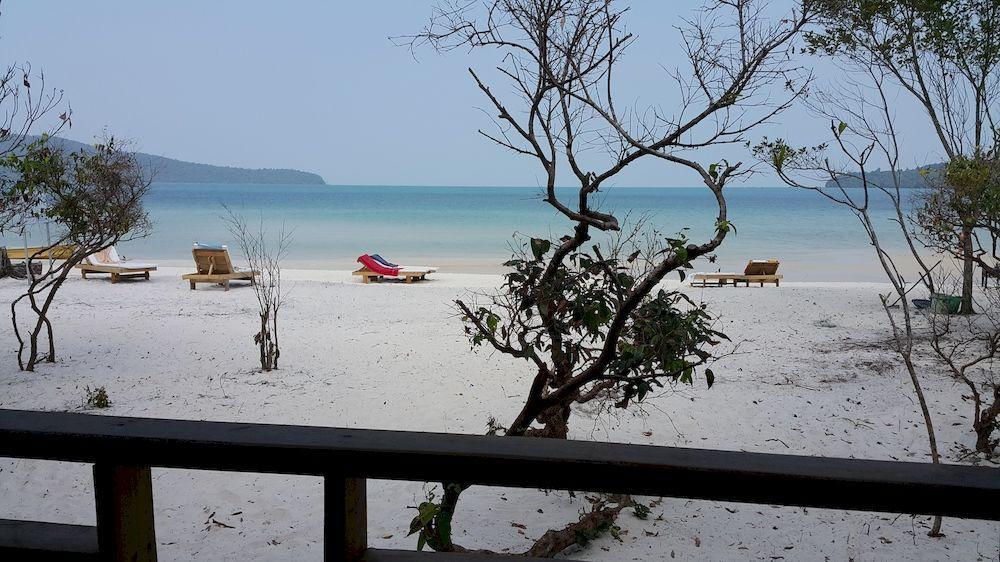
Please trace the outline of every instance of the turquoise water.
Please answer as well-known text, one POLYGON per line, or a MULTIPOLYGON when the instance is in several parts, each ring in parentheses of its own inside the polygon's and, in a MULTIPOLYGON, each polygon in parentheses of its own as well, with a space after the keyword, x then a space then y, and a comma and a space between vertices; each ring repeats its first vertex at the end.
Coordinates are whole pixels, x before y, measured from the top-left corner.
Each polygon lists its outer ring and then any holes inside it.
MULTIPOLYGON (((454 271, 494 271, 509 255, 508 246, 515 231, 534 236, 563 235, 570 224, 540 199, 540 189, 508 187, 419 187, 192 184, 156 184, 146 202, 155 230, 148 238, 123 244, 122 250, 131 257, 163 261, 188 260, 192 241, 234 243, 220 218, 225 204, 256 222, 260 217, 275 231, 283 222, 295 232, 287 263, 301 267, 350 267, 359 254, 376 252, 397 261, 441 266, 454 271)), ((716 264, 698 265, 702 270, 740 269, 748 258, 780 258, 788 278, 836 280, 879 280, 871 249, 854 216, 813 192, 784 188, 731 188, 727 195, 731 220, 737 229, 725 242, 716 264)), ((706 188, 637 188, 615 187, 598 194, 601 208, 619 214, 648 215, 651 224, 667 235, 689 226, 693 241, 709 237, 716 212, 714 198, 706 188)), ((876 202, 873 213, 888 232, 894 232, 886 202, 876 202)), ((896 235, 886 240, 890 248, 902 250, 902 240, 896 235)), ((561 190, 565 200, 572 201, 572 189, 561 190)))

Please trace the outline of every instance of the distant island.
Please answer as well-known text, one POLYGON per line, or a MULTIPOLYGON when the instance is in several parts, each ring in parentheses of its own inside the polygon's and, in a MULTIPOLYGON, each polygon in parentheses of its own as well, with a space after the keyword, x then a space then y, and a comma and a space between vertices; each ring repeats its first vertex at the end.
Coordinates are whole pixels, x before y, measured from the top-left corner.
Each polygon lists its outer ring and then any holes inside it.
MULTIPOLYGON (((936 170, 942 168, 944 164, 934 164, 926 166, 897 172, 897 176, 900 181, 900 188, 905 189, 916 189, 929 187, 927 180, 921 173, 920 170, 936 170)), ((892 175, 890 171, 875 170, 867 173, 868 182, 887 187, 893 186, 892 175)), ((862 186, 860 179, 853 177, 840 179, 840 183, 847 188, 861 188, 862 186)), ((832 180, 826 182, 826 188, 836 188, 837 184, 832 180)))
MULTIPOLYGON (((153 177, 153 181, 159 183, 207 183, 262 184, 325 184, 324 179, 318 174, 291 169, 255 169, 213 165, 190 162, 145 153, 137 152, 136 156, 139 161, 153 177)), ((53 137, 50 141, 69 151, 92 150, 91 145, 59 137, 53 137)))

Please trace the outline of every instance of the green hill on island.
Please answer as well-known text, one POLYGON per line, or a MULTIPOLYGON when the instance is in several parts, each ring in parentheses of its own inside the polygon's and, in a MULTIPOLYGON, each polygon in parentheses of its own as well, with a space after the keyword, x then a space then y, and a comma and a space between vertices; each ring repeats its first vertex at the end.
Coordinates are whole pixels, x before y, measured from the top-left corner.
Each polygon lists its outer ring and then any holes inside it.
MULTIPOLYGON (((926 166, 897 172, 901 189, 916 189, 929 187, 927 180, 920 172, 922 170, 936 170, 941 168, 944 164, 933 164, 926 166)), ((867 178, 870 183, 887 187, 893 186, 892 175, 890 171, 875 170, 867 173, 867 178)), ((861 188, 862 186, 860 179, 853 177, 840 179, 840 183, 847 188, 861 188)), ((833 180, 826 181, 826 188, 836 188, 837 186, 833 180)))
MULTIPOLYGON (((324 180, 319 174, 297 170, 268 168, 256 169, 204 164, 184 161, 167 157, 138 152, 136 156, 139 161, 153 177, 154 182, 161 183, 223 183, 246 184, 325 184, 324 180)), ((70 151, 91 150, 91 145, 59 137, 53 137, 50 141, 70 151)))

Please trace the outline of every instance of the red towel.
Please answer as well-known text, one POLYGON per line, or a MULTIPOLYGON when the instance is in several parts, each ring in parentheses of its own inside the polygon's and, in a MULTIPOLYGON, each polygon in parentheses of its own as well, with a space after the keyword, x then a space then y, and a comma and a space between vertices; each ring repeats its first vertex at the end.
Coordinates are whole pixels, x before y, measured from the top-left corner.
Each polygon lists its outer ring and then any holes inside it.
POLYGON ((399 268, 392 268, 382 265, 367 254, 364 254, 356 260, 371 271, 381 275, 398 276, 399 268))

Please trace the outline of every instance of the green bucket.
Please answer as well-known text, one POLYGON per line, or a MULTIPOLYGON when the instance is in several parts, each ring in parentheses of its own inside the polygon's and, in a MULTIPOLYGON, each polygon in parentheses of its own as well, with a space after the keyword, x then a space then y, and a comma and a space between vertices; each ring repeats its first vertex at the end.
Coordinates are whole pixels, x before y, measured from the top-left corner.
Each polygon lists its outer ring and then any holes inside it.
POLYGON ((947 314, 957 314, 961 305, 961 297, 945 294, 935 293, 931 295, 931 310, 936 313, 947 314))

